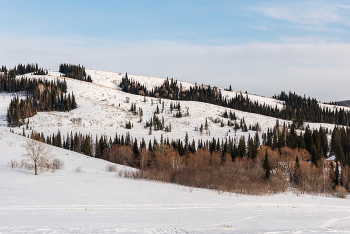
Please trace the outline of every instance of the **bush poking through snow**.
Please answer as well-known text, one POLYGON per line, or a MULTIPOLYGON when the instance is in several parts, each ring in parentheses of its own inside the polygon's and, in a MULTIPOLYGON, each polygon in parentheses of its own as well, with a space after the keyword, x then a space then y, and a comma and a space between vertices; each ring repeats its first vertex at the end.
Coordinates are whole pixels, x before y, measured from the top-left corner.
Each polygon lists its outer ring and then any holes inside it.
POLYGON ((57 158, 55 158, 50 164, 50 169, 54 172, 56 170, 64 169, 64 165, 65 166, 63 161, 57 158))
MULTIPOLYGON (((64 162, 61 160, 56 158, 52 160, 52 161, 45 164, 41 165, 40 170, 40 172, 52 170, 52 172, 55 172, 57 170, 64 169, 64 162)), ((23 168, 28 170, 32 170, 35 168, 34 164, 29 162, 26 160, 19 161, 15 159, 7 163, 8 166, 12 168, 23 168)))
POLYGON ((116 165, 112 164, 108 164, 107 166, 106 164, 106 171, 109 172, 117 172, 118 171, 116 165))
POLYGON ((6 164, 12 168, 22 168, 22 166, 21 162, 20 162, 17 160, 12 160, 6 164))
POLYGON ((121 170, 120 169, 116 175, 118 177, 123 178, 140 179, 147 179, 146 175, 145 175, 144 171, 139 170, 133 171, 125 169, 121 170))
POLYGON ((79 166, 74 169, 72 170, 76 173, 81 173, 85 172, 83 171, 81 166, 79 166))
POLYGON ((336 185, 336 193, 338 198, 345 198, 347 194, 347 193, 346 189, 342 186, 338 185, 337 187, 336 185))

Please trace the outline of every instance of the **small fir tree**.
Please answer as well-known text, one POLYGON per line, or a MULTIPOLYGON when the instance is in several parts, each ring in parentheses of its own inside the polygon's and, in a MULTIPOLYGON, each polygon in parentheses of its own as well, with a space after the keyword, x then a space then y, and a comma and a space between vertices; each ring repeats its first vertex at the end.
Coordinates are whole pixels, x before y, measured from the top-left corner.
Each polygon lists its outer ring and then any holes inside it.
POLYGON ((270 171, 271 169, 270 164, 268 158, 268 153, 266 149, 265 159, 264 160, 263 167, 265 171, 266 175, 265 173, 267 179, 271 178, 270 177, 270 171))

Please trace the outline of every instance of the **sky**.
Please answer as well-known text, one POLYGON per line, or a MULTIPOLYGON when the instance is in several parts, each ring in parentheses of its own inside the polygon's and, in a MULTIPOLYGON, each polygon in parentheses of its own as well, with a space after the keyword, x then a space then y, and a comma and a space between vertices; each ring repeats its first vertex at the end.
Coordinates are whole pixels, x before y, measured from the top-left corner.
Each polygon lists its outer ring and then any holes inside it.
POLYGON ((236 90, 270 97, 283 91, 292 91, 302 95, 314 97, 323 102, 349 100, 350 74, 350 1, 251 1, 195 0, 189 1, 177 0, 145 1, 69 0, 53 1, 0 0, 1 15, 0 46, 0 65, 12 67, 20 63, 37 63, 46 69, 57 70, 60 63, 82 64, 88 69, 93 69, 134 74, 173 78, 178 80, 201 83, 226 88, 230 85, 236 90))

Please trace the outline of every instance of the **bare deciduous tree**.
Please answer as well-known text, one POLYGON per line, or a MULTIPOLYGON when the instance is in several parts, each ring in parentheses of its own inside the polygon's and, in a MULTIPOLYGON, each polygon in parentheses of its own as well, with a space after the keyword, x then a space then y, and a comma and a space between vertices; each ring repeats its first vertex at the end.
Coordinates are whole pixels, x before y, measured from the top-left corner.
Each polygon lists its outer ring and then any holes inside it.
POLYGON ((133 166, 134 162, 134 154, 131 148, 127 146, 122 145, 122 146, 113 145, 111 150, 107 152, 105 152, 103 158, 111 162, 124 165, 133 166))
POLYGON ((172 170, 176 172, 176 171, 181 170, 184 165, 184 161, 183 160, 180 156, 176 154, 172 154, 169 159, 171 167, 172 167, 172 170))
POLYGON ((141 170, 143 170, 147 167, 150 160, 150 152, 148 151, 144 148, 143 147, 140 151, 139 156, 139 161, 141 170))
POLYGON ((38 168, 41 168, 47 165, 53 156, 51 152, 47 146, 43 143, 32 139, 26 139, 26 143, 25 143, 21 146, 25 151, 25 153, 21 156, 23 156, 27 159, 24 159, 29 162, 34 164, 35 175, 37 175, 38 168))

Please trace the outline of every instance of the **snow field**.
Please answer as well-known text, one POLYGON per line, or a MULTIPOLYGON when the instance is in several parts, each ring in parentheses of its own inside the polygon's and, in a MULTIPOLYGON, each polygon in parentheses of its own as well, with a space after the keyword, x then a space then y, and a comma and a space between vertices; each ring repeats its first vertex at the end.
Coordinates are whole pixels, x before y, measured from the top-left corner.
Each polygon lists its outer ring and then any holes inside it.
MULTIPOLYGON (((20 146, 25 142, 23 137, 0 129, 0 202, 0 233, 183 233, 264 233, 268 232, 279 233, 291 232, 298 233, 325 233, 329 232, 344 233, 350 233, 350 207, 349 198, 345 199, 318 196, 302 195, 297 195, 290 192, 271 196, 252 196, 232 194, 148 181, 139 181, 119 177, 118 173, 105 171, 105 167, 109 162, 93 158, 52 146, 48 146, 57 157, 65 162, 65 168, 53 173, 49 171, 35 176, 33 171, 17 168, 13 169, 6 164, 12 159, 20 160, 23 150, 20 146), (84 172, 80 173, 73 172, 79 165, 84 172)), ((121 165, 117 165, 118 170, 130 169, 121 165)))
MULTIPOLYGON (((120 83, 125 75, 125 73, 117 73, 105 71, 97 70, 91 70, 87 69, 86 73, 91 76, 94 83, 101 84, 109 87, 118 89, 120 83)), ((276 99, 243 92, 235 90, 227 91, 222 88, 218 88, 221 90, 223 97, 230 98, 234 98, 237 94, 240 95, 240 94, 245 98, 248 96, 249 99, 254 102, 256 101, 260 104, 264 104, 273 107, 277 107, 278 109, 282 109, 285 101, 276 100, 276 99)), ((166 78, 162 78, 149 76, 136 75, 128 74, 128 77, 136 81, 145 86, 150 90, 157 86, 161 86, 166 78)), ((332 110, 338 109, 336 110, 342 109, 350 111, 349 107, 338 106, 319 103, 322 108, 326 107, 332 110)), ((183 89, 188 89, 195 86, 195 84, 187 82, 179 81, 178 80, 178 84, 182 84, 183 89)), ((55 75, 58 73, 52 72, 51 75, 55 75)), ((286 92, 290 92, 287 89, 286 92)), ((197 84, 198 85, 202 84, 197 84)))
MULTIPOLYGON (((267 196, 251 196, 232 194, 148 181, 138 181, 119 177, 118 173, 106 171, 105 166, 111 163, 59 148, 48 146, 57 157, 65 162, 65 169, 54 172, 45 172, 34 177, 34 172, 19 168, 12 169, 6 164, 12 159, 21 159, 22 150, 20 146, 24 143, 24 138, 16 134, 9 133, 7 127, 1 126, 0 131, 0 226, 0 233, 170 233, 284 233, 288 232, 301 233, 325 233, 329 232, 350 233, 350 208, 349 197, 342 199, 321 196, 297 195, 291 192, 267 196), (82 173, 73 172, 76 167, 81 167, 82 173)), ((254 135, 253 130, 247 133, 240 130, 235 134, 232 127, 220 127, 220 123, 214 124, 211 119, 220 118, 226 108, 205 103, 180 101, 183 114, 188 107, 190 116, 176 119, 170 111, 170 104, 176 101, 164 99, 165 109, 158 117, 164 117, 166 126, 171 122, 172 132, 153 131, 152 135, 148 135, 149 129, 144 128, 145 122, 150 120, 157 105, 162 111, 162 106, 156 98, 147 97, 147 102, 143 102, 144 97, 124 93, 119 90, 115 80, 121 79, 122 75, 99 71, 88 71, 95 83, 89 83, 66 78, 69 93, 73 91, 79 107, 71 112, 41 112, 30 119, 29 127, 38 132, 44 132, 45 136, 54 133, 59 129, 63 135, 71 131, 85 134, 114 136, 128 132, 139 140, 144 137, 147 142, 155 137, 160 141, 160 134, 170 139, 184 139, 187 130, 190 141, 201 139, 224 138, 254 135), (142 123, 138 123, 139 117, 129 112, 131 103, 136 103, 137 108, 142 107, 144 115, 142 123), (203 124, 208 117, 210 135, 201 134, 193 129, 203 124), (130 120, 134 125, 133 129, 125 129, 125 123, 130 120), (126 97, 131 101, 127 104, 126 97)), ((276 118, 233 110, 238 118, 238 123, 243 117, 248 126, 258 122, 263 132, 276 125, 276 118)), ((148 85, 157 85, 164 82, 161 78, 128 75, 139 79, 148 85)), ((0 116, 5 116, 11 96, 0 95, 0 116)), ((308 123, 311 128, 326 127, 333 130, 334 125, 328 124, 308 123)), ((49 76, 31 76, 35 78, 56 79, 60 74, 56 72, 50 72, 49 76)), ((259 100, 275 100, 257 96, 253 96, 259 100)), ((131 169, 117 164, 118 170, 131 169)), ((21 134, 22 128, 15 128, 14 131, 21 134)), ((278 120, 282 124, 289 121, 278 120)), ((223 119, 226 125, 228 119, 223 119)), ((28 129, 25 134, 31 134, 28 129)))
MULTIPOLYGON (((143 137, 147 142, 156 138, 159 143, 162 133, 164 138, 175 139, 184 139, 187 131, 189 137, 189 141, 195 140, 197 145, 198 139, 208 140, 236 138, 243 136, 247 139, 249 134, 253 138, 255 131, 243 132, 239 130, 235 133, 232 127, 220 127, 220 123, 213 123, 215 119, 223 120, 226 126, 228 120, 221 117, 225 110, 234 112, 238 118, 237 122, 244 118, 247 126, 259 123, 262 129, 260 135, 276 125, 276 118, 250 113, 234 110, 206 103, 187 101, 180 101, 182 113, 186 113, 188 108, 190 116, 179 118, 173 116, 177 111, 170 112, 170 104, 176 101, 165 99, 161 99, 165 107, 163 112, 158 115, 160 119, 164 118, 166 126, 171 124, 172 132, 156 131, 152 131, 152 135, 149 135, 149 128, 144 128, 146 121, 149 121, 157 107, 162 111, 162 105, 157 98, 146 97, 146 102, 144 102, 144 97, 125 93, 119 90, 116 84, 121 81, 123 74, 91 70, 86 71, 91 75, 94 83, 90 83, 66 78, 69 93, 73 92, 76 98, 78 108, 69 112, 41 112, 30 119, 29 129, 31 128, 37 132, 43 132, 45 136, 55 134, 59 130, 64 137, 71 132, 80 132, 84 134, 91 134, 94 140, 96 135, 106 135, 113 139, 116 133, 125 135, 128 132, 140 142, 143 137), (142 123, 139 122, 140 117, 133 115, 129 110, 132 103, 136 103, 137 109, 141 107, 143 111, 142 123), (199 129, 202 123, 204 127, 206 118, 208 118, 209 130, 201 135, 199 131, 195 131, 195 127, 199 129), (126 129, 125 124, 130 120, 134 127, 131 129, 126 129), (126 98, 130 100, 126 104, 126 98)), ((165 80, 161 78, 128 75, 134 79, 134 78, 150 87, 158 85, 165 80)), ((49 75, 41 76, 27 75, 28 77, 37 78, 44 78, 50 80, 62 79, 61 74, 52 70, 49 75)), ((310 128, 318 128, 321 126, 333 129, 335 125, 329 124, 318 124, 310 123, 310 128)), ((263 101, 278 100, 249 95, 249 98, 255 97, 259 99, 259 103, 263 101)), ((290 121, 278 120, 281 125, 290 123, 290 121)), ((6 109, 2 108, 0 115, 6 116, 6 109)), ((22 129, 16 128, 13 130, 18 133, 22 133, 22 129)), ((223 94, 230 93, 234 92, 223 91, 223 94)), ((26 135, 30 134, 30 130, 26 130, 26 135)), ((184 83, 185 88, 190 84, 184 83)))

